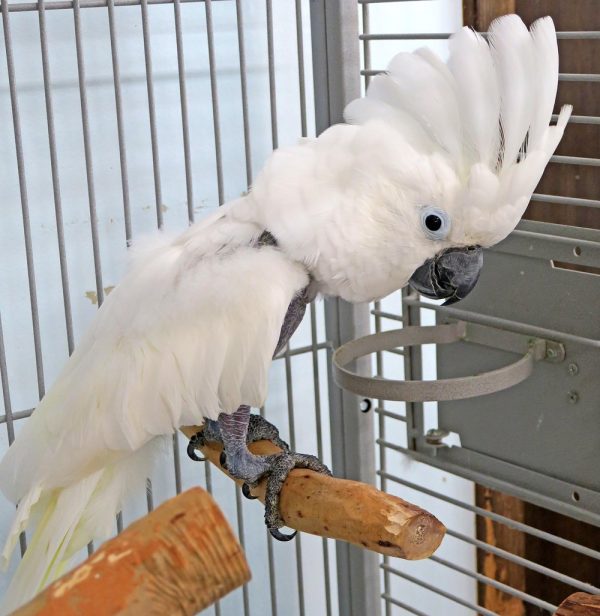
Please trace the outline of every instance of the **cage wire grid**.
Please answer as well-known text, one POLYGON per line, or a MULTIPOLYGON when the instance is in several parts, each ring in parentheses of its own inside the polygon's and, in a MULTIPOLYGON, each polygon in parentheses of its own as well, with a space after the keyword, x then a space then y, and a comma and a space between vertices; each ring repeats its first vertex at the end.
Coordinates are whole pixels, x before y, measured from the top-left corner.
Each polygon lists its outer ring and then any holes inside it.
MULTIPOLYGON (((3 271, 0 329, 0 370, 4 410, 0 420, 6 427, 6 446, 13 442, 21 420, 29 416, 67 355, 72 353, 79 335, 122 271, 120 260, 132 239, 153 229, 179 230, 194 222, 198 212, 215 207, 245 191, 271 149, 314 133, 308 4, 305 0, 276 4, 272 2, 162 0, 24 3, 1 1, 5 73, 0 81, 5 106, 2 139, 7 209, 20 206, 20 220, 15 216, 4 227, 3 242, 7 261, 22 254, 26 266, 21 274, 25 289, 3 271), (61 159, 70 140, 80 140, 81 167, 61 159), (52 282, 60 294, 48 299, 46 262, 56 255, 58 263, 52 282), (65 89, 79 100, 70 102, 71 117, 64 118, 65 89), (46 198, 40 199, 40 182, 33 174, 45 175, 46 198), (44 224, 49 228, 55 247, 39 233, 44 224), (176 192, 169 174, 174 172, 184 191, 176 192), (33 350, 26 358, 19 357, 19 343, 33 350), (136 130, 131 130, 132 109, 141 120, 136 130), (74 166, 85 180, 73 187, 74 166), (210 117, 201 127, 194 119, 200 112, 210 117), (277 40, 274 18, 288 41, 277 40), (70 226, 83 236, 82 244, 74 242, 70 226), (100 132, 111 130, 114 138, 108 144, 100 132), (99 107, 109 119, 97 125, 99 107), (30 123, 43 130, 32 139, 30 123), (17 377, 18 370, 33 372, 28 379, 17 377), (165 131, 165 114, 175 117, 169 125, 165 131), (36 109, 31 99, 34 90, 38 95, 36 109), (104 64, 99 68, 98 55, 104 53, 104 64), (4 242, 9 233, 16 240, 4 242), (169 92, 164 82, 173 82, 169 92), (34 147, 46 152, 33 154, 34 147)), ((327 539, 303 538, 283 550, 265 533, 260 508, 243 504, 239 490, 212 473, 210 467, 181 463, 180 436, 173 436, 170 479, 163 468, 158 483, 149 477, 147 494, 114 522, 116 531, 157 504, 200 480, 220 500, 252 562, 252 551, 259 553, 253 571, 268 562, 268 574, 215 606, 206 613, 307 613, 306 594, 310 593, 310 613, 335 614, 337 604, 332 579, 336 559, 327 539), (289 561, 285 577, 278 574, 284 560, 289 561)), ((269 401, 260 412, 276 422, 291 445, 330 459, 325 354, 329 346, 325 336, 322 305, 312 306, 297 335, 275 361, 269 401), (302 422, 312 427, 306 434, 296 434, 297 407, 302 406, 302 422)), ((26 547, 26 536, 21 535, 21 553, 26 547)))
MULTIPOLYGON (((497 614, 477 604, 477 584, 492 587, 520 600, 544 613, 553 614, 558 606, 478 572, 474 551, 470 556, 471 563, 466 565, 456 557, 456 549, 462 544, 541 574, 550 582, 557 581, 567 584, 575 590, 597 594, 597 587, 477 539, 474 532, 474 518, 478 516, 597 560, 600 556, 598 551, 475 505, 473 483, 467 493, 472 498, 455 498, 445 481, 453 474, 442 463, 427 485, 435 485, 436 489, 429 488, 414 479, 422 463, 408 461, 416 448, 415 437, 437 426, 436 403, 394 403, 378 400, 374 408, 378 418, 378 474, 381 489, 398 495, 412 502, 417 502, 434 513, 443 511, 448 515, 448 509, 472 514, 473 528, 465 533, 449 527, 444 544, 425 566, 418 567, 385 557, 381 561, 383 599, 385 616, 396 614, 497 614), (457 592, 456 585, 461 579, 473 581, 472 592, 457 592), (407 471, 405 475, 390 472, 391 465, 407 471), (422 611, 424 605, 435 605, 432 611, 422 611), (424 409, 426 426, 419 419, 424 409)), ((451 32, 395 32, 384 17, 381 5, 408 3, 413 11, 430 11, 439 9, 440 3, 430 0, 413 3, 401 0, 359 0, 361 29, 361 72, 364 92, 371 78, 384 70, 384 65, 373 65, 374 44, 397 42, 405 50, 415 49, 426 44, 444 44, 451 32), (381 11, 375 27, 371 26, 373 11, 381 11)), ((429 304, 412 291, 405 290, 371 305, 372 327, 375 333, 412 325, 434 325, 437 306, 429 304)), ((430 348, 409 347, 376 353, 373 368, 374 374, 394 378, 435 378, 435 351, 430 348)), ((560 205, 573 205, 592 208, 600 207, 598 200, 534 193, 531 200, 560 205)), ((600 158, 553 155, 551 162, 570 165, 599 166, 600 158)), ((600 32, 592 31, 557 32, 558 39, 599 39, 600 32)), ((560 73, 559 81, 598 82, 600 75, 560 73)), ((569 122, 591 125, 600 123, 600 116, 574 115, 569 122)), ((378 53, 379 62, 385 61, 384 53, 378 53)))
MULTIPOLYGON (((21 420, 29 415, 93 314, 90 298, 100 305, 122 268, 118 261, 130 240, 154 227, 178 230, 195 220, 199 211, 216 206, 245 190, 271 148, 315 132, 310 5, 306 0, 288 2, 225 0, 92 0, 19 2, 0 1, 6 73, 0 86, 3 98, 1 139, 5 160, 13 161, 3 186, 13 189, 4 207, 19 208, 19 225, 5 226, 2 238, 25 262, 18 282, 3 270, 0 322, 0 369, 6 445, 13 441, 21 420), (96 126, 98 102, 102 95, 111 123, 112 142, 103 141, 96 126), (65 119, 63 112, 65 83, 55 78, 69 61, 73 117, 65 119), (93 48, 87 36, 92 18, 103 21, 102 45, 93 48), (76 140, 83 167, 61 160, 66 147, 76 140), (44 130, 34 139, 27 125, 36 114, 44 130), (164 54, 170 54, 172 90, 167 93, 164 54), (58 34, 63 34, 71 58, 58 57, 58 34), (195 120, 201 103, 212 112, 203 126, 195 120), (109 72, 98 72, 95 55, 104 53, 109 72), (54 15, 67 15, 71 31, 60 30, 54 15), (235 66, 222 54, 226 43, 235 50, 235 66), (131 130, 132 109, 143 119, 137 132, 131 130), (233 31, 222 30, 223 11, 228 11, 233 31), (35 76, 28 72, 27 53, 35 57, 35 76), (201 68, 205 70, 203 98, 197 85, 201 68), (118 220, 117 230, 107 231, 106 217, 118 220), (283 23, 288 25, 285 44, 277 37, 283 23), (40 189, 31 168, 47 177, 40 189), (71 174, 76 169, 83 180, 73 187, 71 174), (50 226, 49 238, 40 235, 40 224, 50 226), (37 108, 29 96, 37 86, 39 95, 37 108), (266 117, 256 115, 257 104, 267 108, 266 117), (165 131, 164 115, 176 118, 165 131), (38 202, 46 207, 46 218, 40 218, 38 202), (172 173, 184 191, 174 191, 172 173), (103 149, 111 148, 113 157, 109 162, 103 149), (23 43, 35 43, 35 49, 24 50, 23 43), (238 127, 233 138, 229 130, 231 122, 238 127), (53 259, 58 264, 52 272, 47 265, 53 259), (45 151, 34 158, 34 147, 45 151), (140 73, 132 72, 132 57, 140 73), (138 46, 133 54, 131 36, 138 46), (20 370, 29 378, 16 378, 20 370)), ((465 517, 467 530, 449 528, 445 549, 424 565, 382 559, 380 594, 385 614, 494 613, 476 604, 476 582, 486 583, 551 614, 556 606, 483 575, 476 570, 475 549, 484 550, 587 592, 600 592, 597 588, 480 541, 468 527, 478 515, 599 560, 599 552, 487 510, 462 497, 472 485, 448 473, 437 474, 440 480, 461 482, 460 499, 438 482, 433 490, 409 480, 411 439, 406 436, 426 427, 414 424, 415 408, 376 401, 378 474, 381 487, 436 511, 442 503, 465 517), (467 580, 470 590, 462 594, 452 591, 457 580, 467 580), (466 561, 456 562, 454 552, 466 555, 466 561)), ((171 471, 151 484, 143 503, 116 520, 115 529, 199 479, 219 499, 250 557, 268 565, 268 575, 215 605, 212 614, 338 614, 339 569, 344 565, 330 541, 304 536, 282 549, 265 534, 257 507, 243 503, 239 491, 209 469, 181 463, 179 438, 173 438, 171 471), (309 574, 314 567, 320 572, 318 584, 309 574), (294 550, 293 574, 286 558, 294 550)), ((309 317, 276 363, 265 412, 299 450, 314 451, 328 463, 338 435, 329 432, 330 391, 326 364, 331 345, 322 305, 311 306, 309 317), (303 422, 310 416, 313 438, 296 426, 301 412, 303 422)), ((391 33, 371 30, 371 0, 360 0, 362 73, 365 83, 382 68, 371 64, 376 41, 445 41, 447 32, 391 33)), ((431 309, 414 305, 415 298, 405 292, 371 306, 372 326, 377 331, 433 320, 431 309)), ((430 349, 397 349, 376 355, 375 372, 419 378, 436 363, 430 349)), ((534 200, 600 208, 600 201, 536 194, 534 200)), ((555 156, 555 162, 598 166, 599 159, 555 156)), ((561 32, 559 38, 600 38, 599 32, 561 32)), ((597 75, 561 74, 561 80, 599 80, 597 75)), ((600 124, 599 117, 573 116, 571 122, 600 124)), ((414 10, 429 11, 439 3, 420 0, 414 10)))

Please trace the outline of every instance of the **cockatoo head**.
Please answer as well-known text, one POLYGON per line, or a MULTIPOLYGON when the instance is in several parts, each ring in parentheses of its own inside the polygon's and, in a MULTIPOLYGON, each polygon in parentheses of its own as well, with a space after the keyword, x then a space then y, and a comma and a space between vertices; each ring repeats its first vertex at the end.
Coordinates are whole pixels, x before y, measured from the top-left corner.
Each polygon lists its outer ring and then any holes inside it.
MULTIPOLYGON (((550 158, 559 143, 572 108, 563 106, 556 125, 550 126, 558 82, 558 52, 553 21, 548 17, 536 21, 529 31, 517 15, 509 15, 493 21, 487 39, 465 27, 449 39, 449 57, 446 63, 428 49, 395 55, 386 72, 373 78, 364 98, 351 102, 344 111, 347 123, 364 125, 377 155, 377 170, 365 160, 372 173, 369 190, 369 218, 379 217, 389 232, 396 227, 401 247, 399 257, 410 284, 422 294, 452 303, 464 298, 476 285, 483 262, 483 250, 505 238, 516 227, 550 158)), ((364 157, 370 156, 366 145, 364 157)))

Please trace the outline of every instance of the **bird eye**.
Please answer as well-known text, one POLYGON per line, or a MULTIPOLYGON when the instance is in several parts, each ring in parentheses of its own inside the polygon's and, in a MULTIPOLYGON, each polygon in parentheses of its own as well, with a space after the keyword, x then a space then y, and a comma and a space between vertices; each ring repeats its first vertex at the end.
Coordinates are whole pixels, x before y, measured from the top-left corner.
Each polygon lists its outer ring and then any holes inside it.
POLYGON ((432 240, 441 240, 446 238, 450 230, 450 220, 446 212, 440 209, 429 206, 422 207, 421 216, 421 222, 425 235, 432 240))
POLYGON ((425 219, 425 225, 427 229, 433 232, 437 231, 441 228, 442 224, 441 218, 434 214, 428 214, 425 219))

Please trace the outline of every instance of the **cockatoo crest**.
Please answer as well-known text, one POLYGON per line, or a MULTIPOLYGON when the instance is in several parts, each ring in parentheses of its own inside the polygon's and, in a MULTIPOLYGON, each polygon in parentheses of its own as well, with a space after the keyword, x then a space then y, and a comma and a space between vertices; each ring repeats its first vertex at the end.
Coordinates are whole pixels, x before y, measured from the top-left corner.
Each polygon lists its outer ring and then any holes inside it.
POLYGON ((545 168, 560 140, 571 113, 571 106, 562 107, 556 126, 550 126, 558 82, 558 52, 553 21, 549 16, 538 20, 528 30, 517 15, 509 15, 495 20, 490 28, 487 40, 466 26, 449 39, 449 58, 446 64, 429 49, 420 49, 413 53, 400 53, 393 58, 386 73, 374 77, 364 98, 353 101, 346 108, 345 119, 352 124, 385 123, 391 139, 396 139, 398 150, 406 153, 407 147, 425 170, 423 179, 431 183, 431 193, 438 196, 437 202, 422 204, 439 208, 449 215, 453 227, 447 238, 449 244, 491 246, 507 236, 518 223, 545 168))

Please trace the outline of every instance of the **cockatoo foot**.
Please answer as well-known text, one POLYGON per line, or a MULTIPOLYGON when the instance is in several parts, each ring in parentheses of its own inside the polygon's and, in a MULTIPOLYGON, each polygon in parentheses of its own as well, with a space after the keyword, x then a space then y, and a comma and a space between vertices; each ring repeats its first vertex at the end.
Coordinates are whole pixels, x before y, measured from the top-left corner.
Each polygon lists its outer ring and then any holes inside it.
POLYGON ((201 457, 196 454, 196 451, 203 447, 209 442, 223 443, 220 428, 218 421, 210 420, 206 420, 203 430, 198 432, 191 437, 188 443, 187 449, 187 453, 190 458, 195 461, 206 461, 206 458, 201 457))
POLYGON ((287 451, 275 456, 267 456, 276 458, 272 464, 268 475, 265 499, 265 523, 271 535, 276 539, 282 541, 288 541, 295 537, 297 531, 289 535, 279 532, 280 528, 285 525, 279 510, 280 491, 290 471, 295 468, 302 468, 328 475, 333 473, 315 456, 287 451))
MULTIPOLYGON (((246 442, 248 444, 262 440, 268 440, 285 451, 289 451, 289 445, 280 437, 278 428, 259 415, 249 415, 246 442)), ((187 447, 188 456, 195 461, 204 461, 207 459, 201 457, 196 454, 196 450, 201 448, 211 441, 225 445, 220 426, 218 421, 212 420, 206 420, 203 430, 197 433, 191 437, 187 447)))
POLYGON ((279 457, 279 454, 264 456, 257 456, 253 454, 246 449, 241 449, 227 455, 221 454, 220 462, 222 467, 229 475, 235 479, 241 480, 251 488, 255 487, 264 476, 269 473, 273 465, 275 458, 279 457))
POLYGON ((280 437, 278 428, 270 423, 263 416, 252 414, 249 419, 247 435, 247 442, 248 444, 262 440, 268 440, 280 448, 287 453, 290 449, 289 445, 280 437))
POLYGON ((315 456, 292 452, 286 442, 281 439, 278 429, 259 415, 250 415, 247 407, 241 408, 236 414, 224 417, 226 421, 235 415, 247 424, 246 445, 261 440, 269 440, 282 449, 281 453, 264 456, 258 456, 251 453, 242 443, 227 424, 220 421, 207 420, 204 429, 191 438, 187 450, 189 456, 194 460, 205 460, 196 455, 196 450, 211 442, 223 443, 224 448, 220 458, 220 464, 233 478, 243 481, 242 492, 246 498, 255 499, 251 491, 263 477, 267 475, 267 483, 265 499, 265 522, 269 531, 274 538, 283 541, 288 541, 295 536, 296 532, 289 535, 282 533, 279 529, 285 525, 279 510, 279 493, 290 471, 295 468, 303 468, 330 475, 330 470, 315 456))

